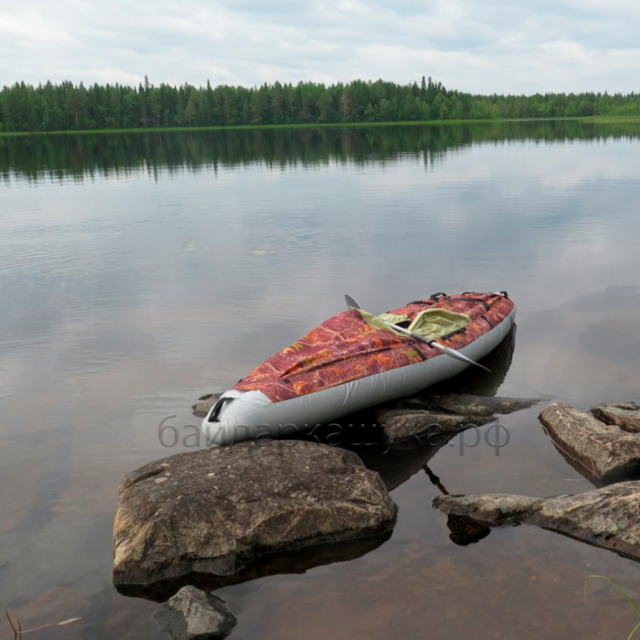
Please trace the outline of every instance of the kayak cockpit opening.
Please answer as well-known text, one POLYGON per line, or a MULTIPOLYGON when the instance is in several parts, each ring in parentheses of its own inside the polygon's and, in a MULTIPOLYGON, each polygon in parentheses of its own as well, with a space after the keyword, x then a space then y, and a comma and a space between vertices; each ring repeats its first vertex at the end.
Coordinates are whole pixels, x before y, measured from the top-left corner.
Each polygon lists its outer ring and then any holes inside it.
POLYGON ((221 397, 215 404, 210 411, 209 415, 207 419, 208 422, 216 422, 224 406, 229 403, 234 401, 236 398, 225 397, 221 397))
POLYGON ((471 321, 471 317, 467 314, 455 312, 444 308, 431 308, 422 311, 413 317, 406 314, 383 313, 376 316, 360 309, 363 320, 372 326, 394 331, 394 327, 401 327, 427 340, 440 339, 463 330, 471 321))

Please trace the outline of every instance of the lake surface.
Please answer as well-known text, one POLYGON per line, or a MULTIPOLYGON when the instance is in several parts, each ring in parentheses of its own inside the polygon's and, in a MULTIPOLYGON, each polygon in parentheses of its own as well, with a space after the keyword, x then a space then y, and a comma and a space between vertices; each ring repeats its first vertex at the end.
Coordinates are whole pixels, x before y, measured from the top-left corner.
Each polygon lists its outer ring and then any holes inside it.
MULTIPOLYGON (((200 394, 229 387, 256 364, 341 309, 346 291, 376 313, 435 292, 507 290, 519 307, 517 336, 491 381, 472 375, 466 382, 504 395, 553 397, 583 407, 606 401, 640 398, 640 209, 640 126, 545 122, 494 125, 0 138, 0 601, 27 629, 78 617, 82 619, 62 627, 45 627, 29 638, 157 638, 151 615, 159 604, 119 595, 111 585, 112 529, 120 478, 143 463, 186 449, 164 447, 157 437, 160 421, 169 416, 180 431, 197 422, 189 408, 200 394)), ((581 590, 588 574, 606 574, 640 600, 640 564, 552 533, 529 527, 498 529, 479 542, 460 547, 450 540, 446 517, 430 507, 438 491, 420 467, 434 452, 412 452, 385 459, 363 450, 362 455, 392 486, 400 517, 389 540, 353 560, 324 564, 301 574, 272 576, 219 590, 239 620, 232 639, 476 638, 625 638, 637 620, 631 606, 604 584, 593 584, 586 605, 581 590)), ((429 466, 451 493, 509 492, 539 495, 580 492, 594 487, 561 457, 538 424, 538 407, 500 419, 509 432, 508 443, 497 451, 485 443, 471 448, 455 437, 430 459, 429 466)))

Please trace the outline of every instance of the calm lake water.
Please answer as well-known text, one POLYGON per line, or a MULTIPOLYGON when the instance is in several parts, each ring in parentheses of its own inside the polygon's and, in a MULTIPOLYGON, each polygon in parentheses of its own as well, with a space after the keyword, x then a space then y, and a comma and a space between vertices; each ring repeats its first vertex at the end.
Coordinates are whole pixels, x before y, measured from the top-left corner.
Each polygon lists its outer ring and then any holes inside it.
MULTIPOLYGON (((111 585, 112 527, 121 476, 148 461, 184 450, 180 444, 169 450, 158 441, 158 423, 169 415, 179 428, 198 423, 189 407, 201 393, 228 388, 256 364, 342 308, 345 291, 376 312, 437 292, 508 290, 520 308, 515 348, 503 350, 495 377, 467 376, 466 384, 504 395, 544 395, 585 407, 604 401, 640 398, 640 212, 640 127, 547 123, 531 124, 139 135, 55 136, 0 140, 0 601, 27 629, 76 617, 81 621, 32 633, 32 638, 157 638, 151 615, 159 604, 119 595, 111 585)), ((363 449, 363 459, 382 472, 400 512, 391 538, 353 560, 323 564, 301 574, 269 576, 218 591, 240 620, 232 639, 475 638, 624 638, 637 621, 633 609, 609 588, 595 583, 585 604, 581 589, 588 574, 607 574, 640 599, 640 564, 550 532, 528 527, 497 529, 478 543, 461 546, 450 541, 446 517, 430 507, 438 491, 421 468, 425 460, 450 493, 511 492, 544 495, 579 492, 594 487, 559 455, 536 420, 539 407, 502 418, 510 439, 498 452, 485 444, 464 448, 459 436, 435 451, 411 451, 384 457, 363 449)))

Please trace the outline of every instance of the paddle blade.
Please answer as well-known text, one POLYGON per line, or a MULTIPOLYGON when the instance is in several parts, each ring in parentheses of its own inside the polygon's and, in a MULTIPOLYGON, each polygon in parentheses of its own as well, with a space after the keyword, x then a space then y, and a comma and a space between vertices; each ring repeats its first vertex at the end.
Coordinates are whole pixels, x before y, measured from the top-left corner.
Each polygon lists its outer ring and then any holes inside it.
POLYGON ((356 302, 354 298, 347 294, 345 296, 345 301, 349 309, 354 309, 359 310, 361 309, 360 305, 356 302))
POLYGON ((490 373, 491 373, 491 370, 484 366, 476 362, 464 355, 457 351, 453 349, 440 344, 434 341, 429 344, 434 347, 440 350, 450 356, 454 358, 467 363, 468 364, 476 366, 490 373))

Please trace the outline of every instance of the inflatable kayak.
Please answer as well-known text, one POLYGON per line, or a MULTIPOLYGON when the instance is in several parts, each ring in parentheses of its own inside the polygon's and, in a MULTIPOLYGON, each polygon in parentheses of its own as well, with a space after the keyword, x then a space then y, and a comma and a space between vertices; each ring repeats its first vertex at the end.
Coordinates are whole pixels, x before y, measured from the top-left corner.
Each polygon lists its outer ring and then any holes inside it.
POLYGON ((254 438, 291 436, 372 406, 413 394, 429 386, 458 374, 469 366, 469 359, 477 361, 497 347, 514 325, 516 307, 506 293, 465 293, 457 295, 437 294, 377 316, 358 308, 351 308, 330 318, 288 347, 271 356, 219 398, 202 423, 203 434, 211 444, 228 444, 254 438), (466 363, 444 351, 465 357, 466 363))

